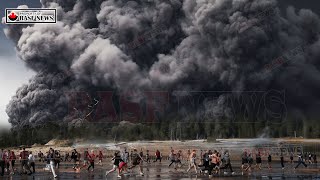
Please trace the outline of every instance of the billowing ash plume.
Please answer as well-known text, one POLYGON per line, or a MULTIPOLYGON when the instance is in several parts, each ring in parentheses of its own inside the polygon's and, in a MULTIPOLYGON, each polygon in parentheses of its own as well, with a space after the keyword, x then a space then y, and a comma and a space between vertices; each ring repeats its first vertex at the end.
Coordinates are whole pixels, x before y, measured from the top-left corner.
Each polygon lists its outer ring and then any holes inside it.
MULTIPOLYGON (((141 0, 136 1, 118 0, 76 0, 41 0, 43 8, 58 8, 58 23, 50 25, 33 25, 25 26, 9 25, 5 30, 6 35, 15 42, 18 55, 28 66, 38 73, 30 82, 19 89, 6 109, 13 127, 29 124, 33 124, 49 121, 63 121, 66 117, 67 98, 63 95, 68 91, 86 91, 90 93, 98 90, 145 91, 156 89, 166 90, 227 91, 241 99, 242 95, 234 92, 279 90, 286 92, 286 106, 289 114, 299 114, 303 119, 310 115, 316 115, 316 110, 312 108, 319 101, 320 77, 319 67, 320 47, 319 33, 320 23, 319 16, 309 10, 296 10, 291 6, 282 15, 275 0, 168 0, 159 1, 141 0), (291 61, 270 72, 265 72, 265 66, 284 53, 303 44, 303 52, 289 57, 291 61), (137 38, 159 27, 163 27, 158 35, 134 48, 129 47, 130 43, 137 42, 137 38), (60 76, 64 72, 69 72, 69 76, 60 76)), ((234 106, 229 97, 230 93, 226 94, 221 92, 218 99, 211 102, 203 101, 204 111, 199 113, 203 116, 220 112, 227 118, 233 110, 226 108, 234 106)))

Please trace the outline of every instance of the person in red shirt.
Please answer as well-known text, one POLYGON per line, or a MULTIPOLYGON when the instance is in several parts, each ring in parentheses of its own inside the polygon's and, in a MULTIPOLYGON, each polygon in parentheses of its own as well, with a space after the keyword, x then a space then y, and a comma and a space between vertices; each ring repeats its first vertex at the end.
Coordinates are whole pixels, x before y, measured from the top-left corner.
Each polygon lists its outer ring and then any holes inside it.
POLYGON ((26 170, 29 175, 33 174, 32 173, 28 165, 28 160, 29 152, 25 150, 25 148, 22 149, 24 150, 20 152, 20 156, 21 166, 22 171, 23 171, 25 172, 26 170))
POLYGON ((8 158, 8 154, 6 150, 5 150, 2 155, 2 160, 4 163, 5 171, 8 171, 9 167, 8 169, 8 161, 9 163, 8 158))
POLYGON ((159 159, 161 164, 161 158, 162 160, 161 154, 159 150, 157 150, 155 154, 156 158, 154 161, 155 162, 157 162, 159 159))
POLYGON ((92 171, 94 171, 94 163, 96 156, 97 155, 95 155, 93 150, 92 149, 90 155, 88 152, 88 159, 90 164, 89 165, 87 170, 89 171, 92 166, 92 171))
POLYGON ((10 151, 9 149, 8 153, 9 157, 9 162, 11 169, 10 168, 11 173, 9 174, 14 174, 14 168, 15 164, 16 156, 14 152, 15 151, 10 151))

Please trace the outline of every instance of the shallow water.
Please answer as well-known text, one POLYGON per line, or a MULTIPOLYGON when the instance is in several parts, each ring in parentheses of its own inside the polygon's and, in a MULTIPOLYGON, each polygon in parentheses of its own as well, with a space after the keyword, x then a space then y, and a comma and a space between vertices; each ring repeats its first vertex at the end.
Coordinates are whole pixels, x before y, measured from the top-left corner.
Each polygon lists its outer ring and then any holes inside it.
MULTIPOLYGON (((320 175, 319 166, 313 165, 307 168, 301 166, 298 170, 293 170, 293 165, 289 164, 285 164, 286 167, 283 171, 280 167, 280 163, 276 163, 276 162, 272 164, 273 168, 271 171, 264 167, 261 171, 255 170, 252 171, 251 174, 245 173, 242 175, 239 162, 234 162, 233 166, 236 173, 235 175, 228 174, 224 175, 222 171, 220 175, 214 175, 213 179, 223 180, 228 179, 228 180, 237 179, 257 179, 261 180, 266 179, 320 179, 320 175)), ((140 179, 146 180, 150 179, 153 180, 164 179, 173 180, 177 179, 181 180, 190 179, 208 179, 208 174, 197 175, 193 172, 189 173, 186 173, 187 166, 184 166, 176 171, 172 168, 168 168, 168 161, 164 161, 162 164, 156 163, 152 163, 144 166, 144 176, 138 175, 138 169, 134 169, 130 175, 123 175, 121 179, 129 179, 127 180, 140 179)), ((116 172, 109 174, 107 178, 105 176, 106 169, 110 170, 111 166, 107 165, 105 168, 97 167, 94 172, 87 172, 86 170, 82 170, 82 172, 78 173, 70 171, 70 167, 63 167, 56 173, 60 176, 56 179, 93 179, 91 180, 100 179, 118 179, 116 176, 116 172)), ((42 170, 38 170, 38 173, 32 176, 22 175, 24 176, 16 175, 9 177, 7 176, 3 179, 27 179, 42 180, 53 179, 51 172, 45 172, 42 170)))

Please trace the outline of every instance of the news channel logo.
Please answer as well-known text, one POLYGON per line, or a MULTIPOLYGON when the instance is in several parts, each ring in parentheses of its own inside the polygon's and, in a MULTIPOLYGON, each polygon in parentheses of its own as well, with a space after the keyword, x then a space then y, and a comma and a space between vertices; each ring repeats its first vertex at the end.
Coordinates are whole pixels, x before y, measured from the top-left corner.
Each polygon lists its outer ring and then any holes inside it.
POLYGON ((57 10, 55 9, 50 9, 34 8, 24 9, 6 8, 5 15, 6 19, 5 23, 8 24, 41 24, 56 23, 57 21, 57 10))

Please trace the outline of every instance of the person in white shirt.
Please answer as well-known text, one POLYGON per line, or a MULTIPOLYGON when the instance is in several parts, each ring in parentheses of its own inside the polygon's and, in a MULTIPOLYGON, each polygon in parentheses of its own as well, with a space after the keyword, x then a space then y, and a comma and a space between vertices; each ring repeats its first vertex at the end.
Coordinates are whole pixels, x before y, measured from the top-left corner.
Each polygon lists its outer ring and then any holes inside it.
POLYGON ((28 163, 31 170, 31 166, 33 171, 31 172, 34 173, 35 173, 35 158, 31 151, 30 152, 28 158, 28 163))

